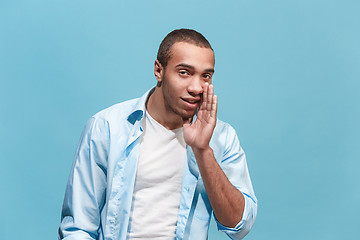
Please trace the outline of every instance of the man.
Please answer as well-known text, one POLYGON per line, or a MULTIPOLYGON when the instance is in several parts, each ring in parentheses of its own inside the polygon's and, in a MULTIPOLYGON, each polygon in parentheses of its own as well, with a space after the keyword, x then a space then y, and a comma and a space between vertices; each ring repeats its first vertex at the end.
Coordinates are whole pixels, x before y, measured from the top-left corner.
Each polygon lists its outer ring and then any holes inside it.
POLYGON ((211 82, 214 71, 214 53, 208 41, 198 32, 188 29, 179 29, 168 34, 160 45, 154 68, 157 85, 140 98, 117 104, 94 115, 85 126, 75 158, 66 191, 62 213, 62 220, 59 232, 59 239, 194 239, 198 240, 207 239, 210 218, 213 211, 219 229, 233 239, 242 239, 250 230, 255 220, 257 208, 257 202, 252 187, 244 154, 234 130, 228 124, 216 119, 217 101, 211 82))

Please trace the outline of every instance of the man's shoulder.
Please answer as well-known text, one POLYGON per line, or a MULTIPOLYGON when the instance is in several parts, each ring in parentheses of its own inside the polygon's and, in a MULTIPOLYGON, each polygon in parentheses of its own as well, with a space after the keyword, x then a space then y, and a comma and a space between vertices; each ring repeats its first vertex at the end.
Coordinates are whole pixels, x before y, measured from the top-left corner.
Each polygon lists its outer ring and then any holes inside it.
POLYGON ((224 154, 228 153, 230 149, 237 148, 239 143, 238 138, 236 132, 232 126, 228 123, 221 120, 217 119, 217 123, 213 133, 213 135, 210 142, 210 145, 214 151, 215 156, 218 161, 222 161, 224 154))
POLYGON ((128 100, 127 100, 123 102, 117 103, 111 106, 100 111, 92 116, 92 117, 96 119, 100 119, 104 120, 108 122, 116 121, 120 121, 127 118, 135 109, 139 102, 140 98, 136 98, 128 100))
POLYGON ((214 132, 219 134, 222 133, 228 133, 229 131, 233 133, 235 133, 235 131, 233 127, 228 123, 219 119, 217 119, 216 128, 215 126, 214 132))

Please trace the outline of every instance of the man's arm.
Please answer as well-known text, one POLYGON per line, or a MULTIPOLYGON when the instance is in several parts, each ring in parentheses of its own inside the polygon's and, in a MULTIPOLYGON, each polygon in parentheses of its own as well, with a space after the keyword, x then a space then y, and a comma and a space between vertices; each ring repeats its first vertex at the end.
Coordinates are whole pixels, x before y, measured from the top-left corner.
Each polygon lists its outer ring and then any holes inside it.
POLYGON ((76 152, 74 161, 67 186, 63 204, 61 224, 59 230, 59 239, 70 240, 74 239, 79 240, 86 239, 88 240, 97 239, 100 222, 100 210, 104 203, 105 198, 106 178, 107 141, 108 137, 102 135, 107 135, 106 127, 106 123, 102 120, 91 118, 87 123, 83 131, 78 148, 76 152))
MULTIPOLYGON (((241 222, 245 207, 245 202, 250 200, 245 199, 244 195, 231 183, 215 159, 213 151, 209 145, 210 140, 216 124, 217 98, 213 94, 213 85, 207 85, 204 87, 203 98, 199 110, 196 121, 192 124, 185 120, 184 129, 184 136, 186 142, 193 150, 209 200, 214 212, 215 217, 219 223, 228 228, 234 228, 241 222)), ((239 234, 240 238, 246 235, 249 229, 248 225, 246 230, 243 234, 239 234)), ((246 165, 245 159, 240 163, 246 165)), ((239 156, 235 159, 240 159, 240 153, 239 156)))
POLYGON ((197 161, 206 192, 209 198, 210 203, 212 207, 217 220, 223 225, 230 228, 234 228, 241 220, 243 213, 245 205, 245 201, 243 196, 241 192, 232 185, 217 162, 214 156, 212 149, 209 146, 209 149, 193 149, 195 157, 197 161))

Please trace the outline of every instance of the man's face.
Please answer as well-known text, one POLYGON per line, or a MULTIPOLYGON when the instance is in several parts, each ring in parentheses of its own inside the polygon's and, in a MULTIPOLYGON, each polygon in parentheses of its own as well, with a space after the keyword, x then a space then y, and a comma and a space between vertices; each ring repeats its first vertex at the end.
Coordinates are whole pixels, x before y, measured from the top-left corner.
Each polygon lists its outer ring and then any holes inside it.
POLYGON ((190 43, 182 42, 176 42, 171 48, 171 57, 168 62, 166 67, 158 81, 161 81, 163 98, 166 111, 170 114, 175 114, 185 119, 193 117, 199 105, 202 95, 205 82, 211 83, 214 70, 214 63, 215 61, 213 51, 209 48, 202 48, 190 43))

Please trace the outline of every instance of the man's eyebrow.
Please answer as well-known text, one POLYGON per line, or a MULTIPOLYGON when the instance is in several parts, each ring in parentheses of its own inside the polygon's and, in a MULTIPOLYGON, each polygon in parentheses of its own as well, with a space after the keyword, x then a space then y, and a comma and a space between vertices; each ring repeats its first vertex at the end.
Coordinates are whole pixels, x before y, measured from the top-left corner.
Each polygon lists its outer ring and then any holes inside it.
MULTIPOLYGON (((195 69, 194 66, 183 63, 179 63, 181 64, 176 65, 176 68, 181 67, 187 68, 193 70, 195 69)), ((212 68, 208 69, 204 69, 206 70, 203 72, 207 72, 214 73, 214 69, 212 68)))
POLYGON ((177 67, 181 67, 188 68, 194 70, 195 68, 191 65, 186 64, 182 63, 179 64, 175 66, 177 67))
POLYGON ((215 72, 213 68, 209 69, 205 69, 205 73, 206 72, 214 73, 215 72))

